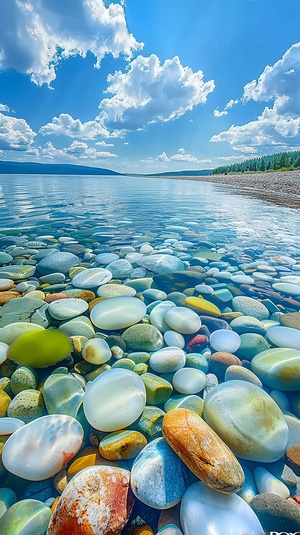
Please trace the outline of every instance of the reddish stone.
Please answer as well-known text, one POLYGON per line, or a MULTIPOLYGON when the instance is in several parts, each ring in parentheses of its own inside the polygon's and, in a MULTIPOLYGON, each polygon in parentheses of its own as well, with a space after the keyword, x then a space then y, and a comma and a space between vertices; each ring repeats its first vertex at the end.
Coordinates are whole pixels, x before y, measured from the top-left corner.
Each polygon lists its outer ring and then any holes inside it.
MULTIPOLYGON (((45 302, 50 303, 56 300, 62 299, 66 299, 69 297, 66 294, 62 293, 52 293, 54 294, 50 294, 45 297, 45 302)), ((46 288, 45 289, 46 291, 46 288)))
POLYGON ((239 358, 232 354, 227 352, 217 352, 212 354, 209 360, 209 371, 217 376, 219 380, 224 381, 226 371, 229 366, 234 365, 242 365, 242 364, 239 358))
POLYGON ((188 342, 187 347, 188 351, 192 352, 196 352, 200 351, 208 345, 208 337, 204 335, 198 334, 195 336, 188 342))

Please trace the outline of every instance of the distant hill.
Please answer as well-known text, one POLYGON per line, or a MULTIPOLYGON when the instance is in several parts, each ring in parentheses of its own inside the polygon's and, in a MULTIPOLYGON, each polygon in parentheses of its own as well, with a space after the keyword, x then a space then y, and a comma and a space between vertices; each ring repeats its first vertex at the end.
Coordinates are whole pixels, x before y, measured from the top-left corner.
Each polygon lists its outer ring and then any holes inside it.
POLYGON ((146 176, 161 177, 166 176, 164 177, 173 176, 208 176, 212 174, 214 170, 184 170, 182 171, 176 171, 152 174, 148 175, 144 175, 146 176))
POLYGON ((75 175, 119 175, 121 174, 108 169, 93 167, 89 167, 81 165, 63 164, 51 164, 53 163, 46 164, 30 162, 22 162, 0 161, 0 174, 40 174, 75 175))

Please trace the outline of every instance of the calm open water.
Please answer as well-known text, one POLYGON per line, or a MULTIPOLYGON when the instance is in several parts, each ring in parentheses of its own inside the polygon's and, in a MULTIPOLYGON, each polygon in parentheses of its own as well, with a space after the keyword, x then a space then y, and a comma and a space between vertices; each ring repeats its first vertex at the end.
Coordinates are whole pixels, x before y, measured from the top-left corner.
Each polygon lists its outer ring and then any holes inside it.
POLYGON ((245 196, 238 195, 231 186, 222 186, 210 183, 180 180, 131 177, 97 176, 9 175, 0 175, 0 229, 15 228, 38 226, 44 232, 47 227, 59 227, 60 221, 63 228, 78 229, 87 224, 91 225, 92 229, 107 229, 112 235, 134 237, 151 233, 161 233, 169 225, 185 225, 202 236, 204 240, 209 240, 233 250, 252 248, 260 252, 273 247, 278 251, 294 255, 299 253, 300 231, 300 215, 299 211, 245 196))

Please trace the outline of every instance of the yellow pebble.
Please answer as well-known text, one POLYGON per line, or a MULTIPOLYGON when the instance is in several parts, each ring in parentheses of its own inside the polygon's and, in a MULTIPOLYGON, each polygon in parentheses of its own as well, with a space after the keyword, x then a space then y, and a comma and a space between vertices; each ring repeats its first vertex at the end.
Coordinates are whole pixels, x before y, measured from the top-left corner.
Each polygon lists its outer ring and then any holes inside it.
POLYGON ((7 411, 7 409, 11 401, 11 399, 9 395, 3 390, 0 390, 0 417, 4 417, 6 415, 7 411))
POLYGON ((58 502, 60 498, 59 496, 57 497, 56 497, 51 507, 51 511, 54 512, 57 506, 58 502))
POLYGON ((129 532, 129 535, 154 535, 154 533, 150 526, 148 525, 144 525, 142 526, 136 527, 132 527, 129 532))
POLYGON ((207 314, 212 316, 219 317, 221 316, 221 312, 219 308, 217 306, 210 302, 204 299, 202 299, 198 297, 187 297, 185 300, 185 305, 195 311, 202 314, 207 314))
POLYGON ((57 473, 54 479, 54 486, 58 493, 59 491, 60 495, 65 489, 68 483, 67 473, 66 469, 62 469, 61 471, 57 473))

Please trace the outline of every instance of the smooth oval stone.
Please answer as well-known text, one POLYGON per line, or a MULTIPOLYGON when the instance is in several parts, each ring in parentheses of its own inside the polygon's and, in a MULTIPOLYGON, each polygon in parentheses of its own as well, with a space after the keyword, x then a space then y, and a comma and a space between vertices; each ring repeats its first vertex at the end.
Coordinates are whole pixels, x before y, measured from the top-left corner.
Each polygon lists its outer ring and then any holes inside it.
POLYGON ((288 295, 291 296, 300 296, 300 285, 298 285, 286 282, 281 282, 277 283, 274 283, 272 286, 274 290, 288 295))
POLYGON ((35 266, 23 265, 9 265, 11 266, 0 267, 0 276, 1 280, 3 278, 11 280, 11 279, 16 282, 21 281, 27 279, 35 274, 36 268, 35 266))
POLYGON ((10 388, 15 395, 24 390, 29 389, 37 389, 37 379, 35 373, 29 368, 24 366, 20 366, 12 373, 10 380, 10 388))
POLYGON ((132 265, 128 260, 124 259, 119 259, 114 261, 107 265, 106 269, 110 271, 111 271, 112 275, 115 279, 124 279, 130 276, 133 269, 132 265))
POLYGON ((242 312, 246 316, 251 316, 261 321, 269 318, 269 312, 267 308, 263 304, 256 300, 250 297, 241 296, 233 297, 232 304, 232 310, 238 312, 242 312))
POLYGON ((239 335, 235 332, 230 330, 221 329, 213 332, 210 336, 209 342, 212 347, 217 351, 232 353, 236 352, 240 346, 241 340, 239 335))
POLYGON ((187 297, 185 301, 185 305, 200 314, 206 314, 218 317, 222 314, 220 310, 217 306, 210 302, 204 299, 202 299, 198 297, 187 297))
POLYGON ((261 321, 253 317, 249 316, 242 316, 235 318, 231 321, 230 325, 233 331, 237 332, 239 334, 250 333, 254 333, 258 334, 265 335, 266 329, 261 321))
POLYGON ((40 260, 36 266, 38 270, 41 275, 46 275, 58 272, 67 275, 70 268, 80 263, 79 257, 69 252, 64 252, 54 251, 49 254, 40 260))
POLYGON ((208 486, 223 493, 233 493, 238 491, 242 488, 244 481, 244 474, 242 468, 236 458, 227 446, 220 438, 208 425, 204 420, 194 412, 183 408, 179 408, 171 411, 164 417, 162 431, 165 439, 191 471, 208 486))
POLYGON ((227 534, 242 535, 264 535, 264 531, 257 517, 249 505, 241 498, 237 494, 228 495, 224 495, 209 488, 201 482, 197 482, 190 486, 185 493, 182 499, 181 506, 180 517, 184 535, 194 535, 198 534, 205 535, 222 535, 227 534))
POLYGON ((240 335, 240 346, 236 353, 239 358, 244 359, 250 361, 258 354, 269 349, 270 346, 266 339, 262 335, 255 333, 244 333, 240 335))
POLYGON ((253 277, 243 274, 236 274, 238 275, 234 275, 231 277, 231 281, 238 284, 253 284, 254 282, 254 281, 253 277))
POLYGON ((300 331, 297 329, 281 326, 275 326, 268 329, 267 334, 268 339, 275 345, 278 347, 286 348, 290 348, 300 350, 300 331))
POLYGON ((88 362, 95 365, 100 365, 105 363, 110 360, 112 354, 109 346, 105 340, 100 338, 95 338, 86 342, 83 348, 82 353, 82 357, 88 362))
POLYGON ((25 425, 24 421, 21 420, 16 418, 7 417, 3 417, 1 418, 0 419, 0 435, 8 435, 14 433, 16 430, 25 425))
POLYGON ((18 337, 16 341, 11 344, 8 350, 8 356, 14 361, 23 365, 41 368, 50 365, 56 364, 70 353, 72 349, 71 341, 65 334, 55 330, 37 330, 39 331, 30 332, 18 337))
POLYGON ((164 346, 164 341, 163 337, 161 333, 155 326, 147 324, 138 324, 130 327, 122 334, 122 338, 126 344, 127 348, 136 351, 155 351, 160 349, 164 346))
POLYGON ((11 279, 4 278, 0 278, 0 291, 5 291, 11 289, 14 285, 14 281, 11 279))
POLYGON ((104 268, 90 268, 82 271, 73 277, 72 281, 72 285, 78 288, 84 288, 82 289, 91 288, 96 288, 108 282, 112 279, 112 273, 108 270, 104 268))
POLYGON ((174 330, 182 334, 192 334, 198 331, 201 326, 201 321, 198 315, 193 311, 187 308, 183 307, 171 307, 165 314, 164 319, 167 324, 174 330))
POLYGON ((161 510, 170 508, 179 503, 188 485, 188 481, 187 472, 181 461, 163 438, 159 438, 154 440, 143 449, 135 460, 132 467, 131 474, 131 487, 133 492, 138 499, 150 507, 161 510))
POLYGON ((81 447, 83 439, 83 431, 82 427, 77 420, 69 416, 61 415, 47 415, 31 422, 15 431, 5 443, 2 454, 2 461, 6 469, 13 474, 24 479, 32 481, 40 481, 49 478, 57 473, 74 457, 81 447))
POLYGON ((49 414, 64 414, 76 418, 79 409, 83 401, 84 395, 85 394, 84 390, 77 379, 72 374, 64 374, 56 373, 49 376, 46 380, 43 387, 43 395, 46 408, 49 414))
POLYGON ((150 358, 149 362, 150 366, 155 372, 160 373, 172 373, 184 367, 186 362, 186 356, 183 350, 176 347, 172 347, 163 348, 158 351, 153 353, 150 358))
POLYGON ((136 295, 136 290, 133 288, 124 284, 116 284, 110 283, 99 287, 97 291, 97 296, 102 297, 109 298, 114 297, 127 296, 132 297, 136 295))
POLYGON ((0 519, 0 533, 4 535, 25 535, 29 534, 40 535, 45 535, 52 513, 51 509, 42 502, 34 499, 25 499, 13 504, 3 515, 0 519))
POLYGON ((275 389, 286 391, 296 391, 300 389, 300 351, 289 348, 274 348, 260 353, 253 358, 251 362, 252 371, 260 378, 263 383, 275 389))
POLYGON ((99 445, 99 453, 105 458, 109 460, 113 460, 130 459, 136 457, 141 450, 147 445, 147 440, 143 434, 137 431, 131 430, 126 431, 119 431, 106 435, 101 441, 99 445))
POLYGON ((77 317, 67 321, 60 324, 59 331, 65 334, 70 337, 79 336, 85 337, 89 340, 95 336, 95 333, 93 325, 89 318, 85 316, 77 316, 77 317))
POLYGON ((186 362, 188 367, 193 368, 199 369, 205 373, 207 373, 209 369, 209 366, 207 358, 208 357, 201 353, 191 353, 186 355, 186 362))
POLYGON ((150 301, 160 300, 162 301, 166 299, 168 297, 166 293, 161 290, 153 289, 155 288, 149 288, 151 289, 146 289, 143 293, 143 297, 150 301))
POLYGON ((263 467, 257 467, 254 472, 254 476, 255 480, 259 493, 268 493, 275 494, 285 499, 289 498, 290 492, 286 485, 263 467))
POLYGON ((88 421, 94 428, 102 431, 111 432, 123 429, 134 422, 142 413, 145 407, 146 401, 146 393, 144 384, 141 378, 134 372, 120 368, 106 371, 97 377, 87 388, 83 404, 84 412, 88 421))
POLYGON ((134 297, 114 297, 103 301, 94 306, 91 312, 90 317, 93 324, 100 329, 108 330, 123 329, 131 326, 139 322, 143 318, 146 313, 146 306, 142 301, 134 297))
POLYGON ((150 323, 156 327, 161 333, 165 333, 169 328, 168 324, 165 322, 164 317, 166 313, 170 308, 174 308, 175 304, 174 303, 169 301, 166 301, 159 304, 158 304, 151 310, 150 315, 150 323))
POLYGON ((97 255, 96 254, 95 260, 97 263, 106 265, 114 261, 119 259, 119 257, 117 254, 113 253, 101 253, 97 255))
POLYGON ((109 466, 93 466, 83 470, 73 477, 63 492, 49 523, 47 535, 62 535, 66 534, 87 535, 119 535, 129 518, 134 502, 130 489, 130 472, 122 468, 109 466))
POLYGON ((183 349, 185 345, 185 340, 183 336, 175 331, 169 330, 164 333, 164 340, 167 346, 174 346, 183 349))
POLYGON ((200 370, 195 368, 186 368, 179 369, 174 375, 172 381, 173 386, 179 393, 184 394, 195 394, 201 391, 205 387, 206 383, 206 374, 200 370))
POLYGON ((204 403, 204 416, 206 421, 239 458, 261 462, 274 462, 282 457, 286 449, 288 438, 288 428, 284 417, 280 409, 270 396, 260 388, 253 384, 243 381, 235 380, 222 383, 214 388, 206 395, 204 403))
POLYGON ((272 533, 272 531, 277 535, 298 535, 300 523, 300 509, 288 500, 282 498, 274 494, 265 493, 256 495, 250 503, 252 509, 258 517, 266 533, 272 533))
POLYGON ((165 412, 168 412, 174 409, 179 408, 185 408, 193 411, 200 416, 202 415, 204 402, 203 399, 196 395, 177 395, 179 394, 171 396, 164 405, 165 412))
POLYGON ((23 322, 18 322, 14 323, 11 323, 0 329, 0 342, 4 343, 8 345, 12 344, 16 339, 22 335, 30 332, 43 331, 44 327, 36 324, 23 322))
POLYGON ((241 366, 237 365, 231 365, 226 369, 225 374, 225 381, 236 380, 240 380, 249 382, 254 384, 259 387, 262 387, 262 383, 258 377, 250 370, 241 366))
POLYGON ((185 266, 183 262, 178 258, 174 256, 167 254, 154 254, 149 256, 145 256, 137 260, 137 264, 156 274, 164 274, 172 272, 184 270, 185 266))
POLYGON ((50 314, 53 318, 61 321, 71 319, 75 317, 84 313, 88 308, 87 302, 82 299, 74 298, 68 298, 66 299, 61 299, 54 301, 49 304, 48 310, 50 314))

